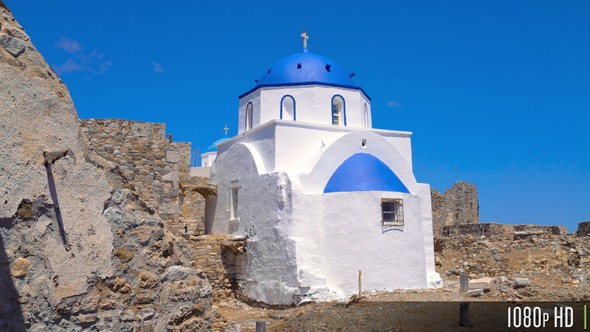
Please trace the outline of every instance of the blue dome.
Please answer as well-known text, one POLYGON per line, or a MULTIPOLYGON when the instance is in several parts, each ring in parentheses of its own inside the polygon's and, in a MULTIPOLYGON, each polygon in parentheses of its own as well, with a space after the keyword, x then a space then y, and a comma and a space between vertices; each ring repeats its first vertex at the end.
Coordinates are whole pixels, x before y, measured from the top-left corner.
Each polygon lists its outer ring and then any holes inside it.
POLYGON ((384 162, 372 155, 365 153, 357 153, 348 158, 338 167, 329 180, 324 189, 324 193, 341 192, 370 191, 388 191, 406 193, 410 192, 399 178, 384 162))
POLYGON ((310 52, 305 49, 303 51, 284 58, 271 67, 258 81, 258 86, 279 85, 294 85, 302 83, 314 83, 350 87, 356 87, 349 74, 339 65, 333 61, 325 57, 310 52))
POLYGON ((217 145, 230 139, 228 138, 230 137, 225 137, 223 138, 218 140, 211 144, 206 151, 207 152, 216 152, 217 150, 217 145))

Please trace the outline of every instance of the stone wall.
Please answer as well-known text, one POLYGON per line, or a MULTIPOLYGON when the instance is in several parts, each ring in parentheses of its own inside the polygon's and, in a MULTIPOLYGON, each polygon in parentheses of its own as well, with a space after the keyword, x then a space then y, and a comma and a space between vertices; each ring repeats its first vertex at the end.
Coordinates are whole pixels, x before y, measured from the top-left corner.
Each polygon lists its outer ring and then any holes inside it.
MULTIPOLYGON (((245 238, 233 238, 225 236, 210 234, 212 235, 196 236, 191 237, 191 244, 196 254, 196 262, 198 266, 202 268, 212 287, 213 301, 216 304, 222 304, 226 305, 242 297, 242 282, 245 280, 247 243, 245 238)), ((219 312, 214 310, 213 314, 215 318, 211 331, 226 331, 227 321, 219 312)))
POLYGON ((446 225, 441 227, 439 235, 445 237, 461 235, 483 236, 487 237, 499 235, 509 235, 522 236, 543 234, 544 233, 558 235, 563 235, 568 233, 565 226, 552 226, 530 225, 523 224, 521 225, 513 225, 494 223, 482 223, 478 224, 466 224, 446 225))
POLYGON ((206 178, 190 177, 190 166, 191 144, 172 142, 171 137, 165 134, 165 124, 112 119, 92 119, 79 121, 89 141, 91 149, 104 158, 116 164, 123 174, 136 189, 140 196, 164 221, 167 228, 174 233, 187 235, 200 234, 204 233, 204 210, 205 200, 202 195, 195 191, 187 191, 182 189, 191 185, 206 185, 206 178))
POLYGON ((245 262, 246 240, 243 238, 233 238, 221 235, 212 235, 193 237, 191 242, 194 250, 197 254, 197 263, 208 277, 213 288, 213 293, 214 301, 218 302, 226 300, 235 296, 240 296, 241 282, 245 279, 246 261, 245 262))
POLYGON ((477 188, 472 184, 462 181, 458 181, 441 195, 435 188, 431 189, 432 204, 433 222, 434 234, 439 234, 442 227, 446 225, 469 224, 476 224, 480 222, 479 215, 479 208, 477 188))

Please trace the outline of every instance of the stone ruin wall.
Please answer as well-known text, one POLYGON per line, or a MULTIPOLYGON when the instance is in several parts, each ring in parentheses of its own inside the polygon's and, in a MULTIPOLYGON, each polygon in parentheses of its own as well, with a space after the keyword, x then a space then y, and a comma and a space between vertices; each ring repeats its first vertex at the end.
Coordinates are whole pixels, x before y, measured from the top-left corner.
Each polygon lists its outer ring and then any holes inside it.
POLYGON ((204 233, 204 220, 205 200, 202 195, 197 192, 185 189, 192 185, 206 185, 207 179, 199 177, 190 177, 191 143, 184 143, 172 142, 171 136, 166 135, 165 124, 113 119, 92 119, 79 121, 90 143, 90 147, 102 157, 118 165, 121 172, 135 188, 141 197, 163 220, 170 231, 178 235, 196 235, 204 233))
POLYGON ((458 181, 441 195, 435 188, 431 189, 433 226, 434 234, 439 234, 443 226, 448 225, 471 224, 477 224, 480 222, 478 196, 477 189, 473 184, 462 181, 458 181))
POLYGON ((578 226, 577 235, 581 237, 586 236, 588 236, 590 233, 590 221, 586 221, 578 224, 578 226))
POLYGON ((514 225, 494 223, 482 223, 478 224, 463 224, 442 226, 439 236, 444 237, 451 237, 464 235, 477 236, 484 236, 488 237, 493 236, 500 236, 513 235, 517 236, 528 235, 549 234, 556 235, 566 235, 568 232, 565 226, 552 226, 530 225, 523 224, 519 225, 514 225))

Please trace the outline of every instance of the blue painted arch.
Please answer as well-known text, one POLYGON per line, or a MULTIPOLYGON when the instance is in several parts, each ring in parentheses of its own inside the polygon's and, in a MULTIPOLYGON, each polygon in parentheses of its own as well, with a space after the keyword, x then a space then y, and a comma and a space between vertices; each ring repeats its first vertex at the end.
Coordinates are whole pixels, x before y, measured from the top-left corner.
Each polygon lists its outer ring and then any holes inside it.
POLYGON ((332 123, 334 126, 333 115, 333 111, 335 99, 338 98, 342 100, 342 108, 340 116, 344 117, 343 118, 343 125, 346 126, 347 126, 346 112, 346 101, 342 95, 337 94, 333 96, 331 100, 331 109, 332 123))
POLYGON ((284 102, 286 98, 290 98, 292 100, 293 106, 293 121, 296 121, 296 103, 295 98, 291 95, 284 95, 281 100, 280 103, 280 119, 283 119, 283 114, 284 102))
POLYGON ((396 174, 382 161, 373 155, 365 153, 357 153, 347 159, 335 170, 324 189, 323 193, 344 192, 369 191, 388 191, 406 193, 410 193, 406 186, 402 182, 396 174))

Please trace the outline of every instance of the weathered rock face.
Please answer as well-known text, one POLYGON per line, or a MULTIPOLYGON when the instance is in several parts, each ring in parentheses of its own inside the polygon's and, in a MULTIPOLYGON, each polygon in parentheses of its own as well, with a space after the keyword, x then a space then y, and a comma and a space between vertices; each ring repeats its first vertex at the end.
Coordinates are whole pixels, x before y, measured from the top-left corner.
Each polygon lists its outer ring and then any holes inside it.
POLYGON ((116 166, 88 150, 86 140, 79 126, 77 115, 66 87, 35 49, 6 6, 0 1, 0 176, 0 330, 18 331, 26 329, 59 331, 94 330, 130 330, 151 331, 204 329, 210 326, 211 290, 206 278, 192 266, 193 255, 183 240, 164 231, 162 221, 135 193, 116 166))

